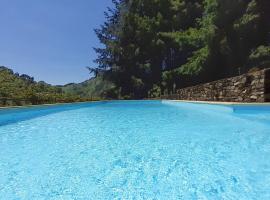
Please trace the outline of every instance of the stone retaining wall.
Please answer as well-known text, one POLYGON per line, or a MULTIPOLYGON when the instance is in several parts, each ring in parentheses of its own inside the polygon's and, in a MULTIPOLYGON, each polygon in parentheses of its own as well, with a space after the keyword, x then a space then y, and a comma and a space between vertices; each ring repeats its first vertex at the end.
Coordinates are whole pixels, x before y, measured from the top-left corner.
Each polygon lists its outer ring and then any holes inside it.
POLYGON ((252 73, 244 74, 240 76, 224 79, 204 84, 202 84, 186 88, 180 89, 177 92, 177 94, 164 96, 161 98, 166 99, 191 100, 194 101, 212 101, 235 102, 270 102, 270 69, 263 69, 265 70, 257 71, 252 73))

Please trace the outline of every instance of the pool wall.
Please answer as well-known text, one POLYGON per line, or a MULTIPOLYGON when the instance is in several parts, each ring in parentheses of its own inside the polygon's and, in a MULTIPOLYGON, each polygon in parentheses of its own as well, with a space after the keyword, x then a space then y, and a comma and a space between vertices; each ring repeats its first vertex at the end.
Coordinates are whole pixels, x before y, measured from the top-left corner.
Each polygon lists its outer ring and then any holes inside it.
POLYGON ((147 100, 139 101, 135 100, 133 101, 118 100, 114 101, 108 101, 90 102, 82 103, 64 104, 46 105, 34 106, 20 107, 6 108, 0 109, 0 126, 1 126, 27 120, 34 118, 43 116, 48 115, 54 113, 83 108, 83 107, 98 106, 104 104, 109 104, 116 107, 119 105, 131 105, 135 106, 142 105, 158 105, 162 104, 172 106, 184 110, 197 111, 204 112, 227 113, 253 113, 253 111, 257 111, 254 113, 263 112, 270 113, 270 104, 264 103, 265 104, 259 103, 233 103, 211 102, 185 101, 173 100, 147 100))
POLYGON ((0 111, 0 126, 18 122, 21 121, 27 120, 38 117, 48 115, 54 113, 70 110, 79 109, 83 107, 95 106, 96 105, 101 104, 106 102, 101 101, 99 102, 95 102, 77 103, 57 104, 47 105, 31 106, 19 107, 1 108, 0 111))

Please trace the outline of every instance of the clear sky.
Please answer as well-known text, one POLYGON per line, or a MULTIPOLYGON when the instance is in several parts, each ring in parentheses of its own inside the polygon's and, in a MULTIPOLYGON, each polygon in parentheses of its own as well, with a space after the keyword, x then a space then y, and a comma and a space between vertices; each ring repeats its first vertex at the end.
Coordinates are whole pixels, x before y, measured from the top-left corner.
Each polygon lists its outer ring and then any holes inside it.
POLYGON ((107 7, 112 5, 111 0, 0 0, 0 66, 6 66, 12 68, 15 72, 24 73, 34 77, 36 81, 43 80, 51 84, 64 84, 72 82, 81 82, 89 78, 88 72, 85 67, 94 65, 92 61, 97 56, 92 48, 100 46, 99 42, 92 29, 99 27, 105 19, 103 14, 107 7))

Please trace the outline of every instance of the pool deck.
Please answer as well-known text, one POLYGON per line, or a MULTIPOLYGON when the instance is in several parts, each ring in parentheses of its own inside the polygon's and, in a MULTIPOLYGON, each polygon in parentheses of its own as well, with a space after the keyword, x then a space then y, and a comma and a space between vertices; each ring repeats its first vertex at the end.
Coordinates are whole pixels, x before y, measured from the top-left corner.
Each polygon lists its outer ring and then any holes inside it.
POLYGON ((229 105, 234 106, 232 105, 243 106, 249 106, 253 105, 258 106, 270 106, 270 102, 266 102, 262 103, 254 102, 246 103, 248 102, 226 102, 210 101, 197 101, 181 100, 165 100, 165 98, 163 101, 179 102, 188 103, 206 104, 221 105, 229 105))

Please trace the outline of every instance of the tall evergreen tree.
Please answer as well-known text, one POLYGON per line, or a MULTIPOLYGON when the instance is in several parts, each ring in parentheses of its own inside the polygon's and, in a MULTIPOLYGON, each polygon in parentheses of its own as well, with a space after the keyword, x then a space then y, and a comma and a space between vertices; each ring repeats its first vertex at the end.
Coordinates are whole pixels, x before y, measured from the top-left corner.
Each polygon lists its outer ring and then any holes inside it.
POLYGON ((269 15, 270 11, 269 1, 265 0, 122 0, 114 1, 114 8, 105 13, 107 20, 96 32, 99 39, 104 45, 104 49, 96 49, 98 56, 97 62, 99 66, 98 70, 103 71, 116 86, 115 91, 123 97, 132 98, 143 98, 152 93, 156 93, 162 89, 162 92, 173 92, 173 89, 235 75, 246 72, 253 67, 267 67, 269 63, 270 53, 269 41, 270 35, 269 15))

